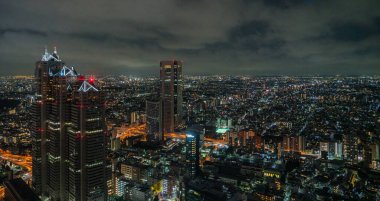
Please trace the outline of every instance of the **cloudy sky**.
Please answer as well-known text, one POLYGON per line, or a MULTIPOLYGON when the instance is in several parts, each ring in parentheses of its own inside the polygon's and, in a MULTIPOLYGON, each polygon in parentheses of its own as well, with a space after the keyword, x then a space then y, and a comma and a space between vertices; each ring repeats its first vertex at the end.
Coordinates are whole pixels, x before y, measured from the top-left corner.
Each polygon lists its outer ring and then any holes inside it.
POLYGON ((32 74, 35 62, 40 59, 46 44, 51 51, 55 45, 61 57, 68 65, 76 66, 81 73, 102 74, 158 75, 160 60, 179 59, 184 61, 184 70, 185 74, 280 75, 313 75, 348 74, 353 75, 380 74, 380 0, 374 0, 208 0, 77 0, 57 1, 49 0, 0 0, 0 75, 11 74, 32 74))

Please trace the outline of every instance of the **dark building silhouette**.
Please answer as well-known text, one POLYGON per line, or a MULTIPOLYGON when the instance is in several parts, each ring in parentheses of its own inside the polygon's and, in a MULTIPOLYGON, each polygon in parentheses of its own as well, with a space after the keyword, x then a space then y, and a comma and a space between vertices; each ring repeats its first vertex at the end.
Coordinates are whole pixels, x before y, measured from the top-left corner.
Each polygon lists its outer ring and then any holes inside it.
POLYGON ((21 178, 16 178, 18 179, 12 179, 8 181, 4 182, 5 194, 5 201, 39 201, 41 200, 32 190, 21 178))

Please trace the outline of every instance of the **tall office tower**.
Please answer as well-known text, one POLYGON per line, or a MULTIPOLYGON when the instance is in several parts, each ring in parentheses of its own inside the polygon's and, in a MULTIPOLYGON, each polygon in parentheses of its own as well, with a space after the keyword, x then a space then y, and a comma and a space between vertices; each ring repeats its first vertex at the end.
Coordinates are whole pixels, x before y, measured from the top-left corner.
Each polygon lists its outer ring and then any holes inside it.
POLYGON ((71 120, 68 127, 68 141, 69 167, 68 182, 69 186, 68 191, 69 196, 67 200, 106 200, 107 194, 106 173, 105 146, 105 136, 106 132, 104 108, 104 98, 95 86, 93 78, 88 81, 82 81, 80 87, 73 90, 73 104, 71 104, 71 120))
POLYGON ((161 120, 160 131, 162 136, 164 133, 173 132, 175 127, 182 123, 182 100, 183 102, 182 93, 183 89, 182 70, 182 61, 172 60, 174 61, 160 61, 160 66, 161 94, 160 93, 162 104, 161 112, 160 116, 161 120))
POLYGON ((200 126, 192 126, 186 130, 186 153, 187 173, 190 177, 194 177, 199 174, 200 169, 199 168, 200 160, 199 156, 200 154, 200 150, 199 150, 202 143, 201 142, 203 137, 202 134, 202 130, 200 126))
POLYGON ((160 135, 159 125, 160 111, 160 102, 161 101, 152 99, 153 100, 147 100, 146 103, 146 117, 147 121, 146 123, 147 127, 148 141, 152 142, 156 142, 163 141, 163 135, 160 135))
POLYGON ((56 50, 53 54, 49 54, 45 48, 45 52, 42 56, 42 59, 36 63, 35 76, 37 86, 36 89, 36 100, 33 104, 31 111, 33 115, 33 122, 31 127, 32 147, 32 164, 33 168, 32 170, 33 188, 38 195, 47 194, 47 182, 48 178, 47 171, 47 132, 48 110, 48 106, 55 102, 52 99, 53 94, 52 87, 52 79, 51 75, 53 71, 58 73, 63 67, 65 63, 60 60, 56 50))
POLYGON ((94 86, 94 80, 91 76, 89 82, 85 81, 85 77, 78 74, 73 68, 69 68, 60 60, 56 50, 50 55, 45 49, 45 53, 40 61, 36 64, 37 96, 38 98, 33 107, 34 118, 34 122, 32 130, 33 162, 33 187, 36 193, 44 197, 48 197, 52 200, 106 200, 105 171, 105 131, 104 106, 101 94, 94 86))

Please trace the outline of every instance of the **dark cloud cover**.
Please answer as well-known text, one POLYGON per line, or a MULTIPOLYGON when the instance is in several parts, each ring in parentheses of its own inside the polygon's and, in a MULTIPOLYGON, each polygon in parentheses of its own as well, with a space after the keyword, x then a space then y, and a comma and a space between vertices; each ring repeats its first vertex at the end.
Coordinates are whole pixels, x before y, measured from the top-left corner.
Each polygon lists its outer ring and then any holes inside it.
POLYGON ((361 75, 380 73, 380 1, 376 0, 359 1, 349 0, 324 1, 320 0, 263 0, 259 1, 247 0, 162 0, 158 1, 144 0, 135 1, 129 0, 118 0, 108 1, 102 0, 62 1, 40 0, 31 1, 23 0, 0 1, 0 75, 15 74, 33 74, 34 62, 40 58, 46 44, 50 49, 56 45, 60 55, 69 65, 77 66, 80 72, 98 74, 158 75, 159 60, 168 59, 180 59, 184 61, 186 74, 310 75, 320 74, 325 75, 338 74, 361 75))

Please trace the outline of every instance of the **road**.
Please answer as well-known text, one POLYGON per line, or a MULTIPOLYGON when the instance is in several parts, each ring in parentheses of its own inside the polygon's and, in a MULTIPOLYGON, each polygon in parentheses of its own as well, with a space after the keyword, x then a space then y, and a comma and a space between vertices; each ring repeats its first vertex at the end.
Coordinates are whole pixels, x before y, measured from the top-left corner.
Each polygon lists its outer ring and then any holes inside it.
MULTIPOLYGON (((146 124, 142 124, 138 125, 132 125, 127 128, 121 135, 117 136, 121 141, 125 141, 126 138, 136 136, 145 136, 146 134, 146 124)), ((206 143, 210 143, 214 145, 226 145, 227 143, 226 141, 217 139, 208 138, 204 138, 204 142, 206 143)), ((186 134, 182 133, 166 133, 165 136, 165 138, 184 139, 186 138, 186 134)))
MULTIPOLYGON (((214 145, 226 145, 227 143, 227 142, 223 140, 218 139, 206 138, 208 137, 204 138, 204 142, 206 143, 210 143, 214 145)), ((165 138, 171 138, 180 139, 184 139, 186 138, 186 134, 182 133, 167 133, 166 135, 165 133, 165 138)))
POLYGON ((27 173, 32 174, 32 157, 28 155, 26 156, 21 155, 17 155, 13 154, 8 151, 3 151, 5 150, 0 149, 0 158, 4 160, 9 161, 27 170, 27 173))
POLYGON ((122 141, 129 137, 136 136, 146 135, 146 124, 143 124, 139 125, 132 125, 125 130, 122 135, 116 136, 122 141))
MULTIPOLYGON (((28 180, 31 179, 32 171, 32 157, 28 155, 28 156, 17 155, 13 154, 8 151, 3 151, 5 150, 0 149, 0 158, 3 160, 5 160, 17 165, 27 170, 26 174, 29 174, 28 180)), ((5 195, 5 192, 4 187, 0 187, 0 200, 3 200, 5 195)))

